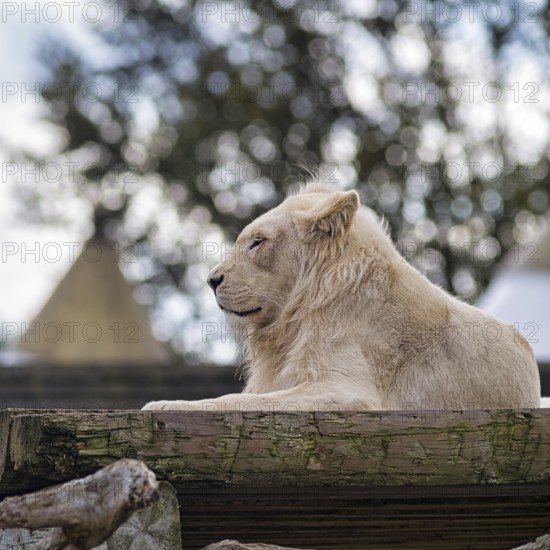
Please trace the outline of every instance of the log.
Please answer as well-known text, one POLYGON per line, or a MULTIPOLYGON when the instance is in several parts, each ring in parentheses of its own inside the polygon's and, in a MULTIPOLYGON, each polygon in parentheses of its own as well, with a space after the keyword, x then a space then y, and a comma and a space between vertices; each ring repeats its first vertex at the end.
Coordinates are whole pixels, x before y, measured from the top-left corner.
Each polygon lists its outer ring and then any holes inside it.
POLYGON ((0 528, 23 528, 33 530, 51 528, 35 546, 36 550, 88 550, 100 545, 111 536, 113 532, 137 510, 158 499, 157 489, 158 485, 154 475, 141 461, 124 459, 116 462, 85 478, 68 482, 64 484, 21 496, 8 497, 0 503, 0 528))
POLYGON ((21 492, 40 484, 44 485, 86 475, 118 459, 128 457, 143 460, 162 479, 166 479, 176 486, 183 483, 208 481, 210 485, 265 487, 348 487, 459 486, 466 485, 488 486, 545 482, 550 476, 550 409, 531 410, 399 411, 360 413, 216 413, 160 411, 104 411, 100 412, 7 410, 0 413, 0 492, 21 492))
POLYGON ((95 550, 145 550, 182 550, 181 530, 178 501, 175 489, 167 481, 161 481, 158 488, 159 500, 136 512, 114 532, 108 540, 95 550))
MULTIPOLYGON (((204 550, 300 550, 300 549, 260 543, 243 543, 233 540, 226 540, 211 544, 202 549, 204 550)), ((550 535, 544 535, 537 538, 536 541, 511 549, 514 550, 550 550, 550 535)))
POLYGON ((511 550, 550 550, 550 535, 542 535, 533 542, 517 547, 511 550))
MULTIPOLYGON (((175 490, 168 482, 162 481, 158 484, 159 500, 137 511, 126 521, 102 544, 93 550, 132 550, 136 548, 143 550, 182 550, 181 531, 179 512, 179 507, 175 490)), ((15 528, 17 529, 0 529, 0 550, 35 550, 38 542, 49 536, 51 530, 45 529, 30 531, 26 529, 15 528)))
POLYGON ((226 540, 211 544, 202 550, 302 550, 297 548, 284 547, 276 545, 267 544, 259 543, 249 543, 245 544, 234 540, 226 540))

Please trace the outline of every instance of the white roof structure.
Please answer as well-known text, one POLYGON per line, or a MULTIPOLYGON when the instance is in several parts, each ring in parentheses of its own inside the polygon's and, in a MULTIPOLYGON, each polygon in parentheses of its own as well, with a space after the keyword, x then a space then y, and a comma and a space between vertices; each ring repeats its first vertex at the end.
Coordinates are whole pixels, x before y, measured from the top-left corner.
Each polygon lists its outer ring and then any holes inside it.
POLYGON ((105 241, 93 237, 84 249, 92 252, 82 255, 77 259, 34 320, 28 323, 21 340, 17 342, 15 352, 23 356, 69 366, 80 363, 106 364, 165 363, 169 358, 168 351, 153 337, 146 309, 135 301, 131 287, 120 270, 112 249, 105 241))
POLYGON ((534 241, 524 245, 518 245, 502 260, 502 267, 478 302, 478 307, 513 325, 526 337, 532 348, 539 364, 550 364, 550 223, 547 223, 546 230, 534 241))

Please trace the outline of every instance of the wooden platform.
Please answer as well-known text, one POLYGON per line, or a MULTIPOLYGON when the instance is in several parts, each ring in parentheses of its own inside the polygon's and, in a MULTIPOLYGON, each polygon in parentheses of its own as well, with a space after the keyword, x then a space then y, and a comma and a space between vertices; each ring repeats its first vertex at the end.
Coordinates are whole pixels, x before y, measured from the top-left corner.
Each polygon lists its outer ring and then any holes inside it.
POLYGON ((5 410, 0 413, 0 491, 3 495, 20 493, 88 474, 120 457, 142 458, 160 479, 166 479, 176 487, 181 508, 183 548, 193 550, 226 538, 316 549, 510 549, 550 530, 550 410, 494 411, 406 411, 359 413, 244 413, 149 412, 133 411, 49 411, 5 410))

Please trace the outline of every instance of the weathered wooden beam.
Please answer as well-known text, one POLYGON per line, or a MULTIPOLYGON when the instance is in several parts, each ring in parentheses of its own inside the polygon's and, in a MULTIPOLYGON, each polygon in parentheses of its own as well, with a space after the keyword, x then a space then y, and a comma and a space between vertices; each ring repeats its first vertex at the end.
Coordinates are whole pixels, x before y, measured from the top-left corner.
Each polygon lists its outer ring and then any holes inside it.
POLYGON ((550 478, 550 410, 531 410, 401 411, 361 413, 227 413, 120 411, 47 411, 5 410, 0 413, 0 492, 28 491, 33 483, 46 484, 85 475, 120 458, 128 457, 143 460, 162 479, 169 479, 173 484, 208 481, 209 486, 304 487, 354 487, 491 485, 547 482, 550 478))

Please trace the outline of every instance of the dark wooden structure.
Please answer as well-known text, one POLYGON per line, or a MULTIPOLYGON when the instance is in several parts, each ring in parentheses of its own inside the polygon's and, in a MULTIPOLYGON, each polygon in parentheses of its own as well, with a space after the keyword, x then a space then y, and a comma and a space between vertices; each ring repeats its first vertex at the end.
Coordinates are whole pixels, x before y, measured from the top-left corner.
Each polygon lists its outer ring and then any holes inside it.
POLYGON ((226 538, 314 549, 509 549, 545 533, 550 527, 550 410, 484 411, 404 411, 361 413, 230 413, 110 411, 49 411, 5 410, 0 413, 0 491, 2 495, 21 493, 89 474, 123 456, 142 460, 162 479, 169 480, 177 490, 181 511, 183 548, 193 550, 226 538))
POLYGON ((233 367, 208 366, 192 367, 180 363, 166 364, 115 364, 111 365, 95 364, 70 367, 62 365, 44 363, 0 368, 0 409, 10 408, 85 409, 139 409, 148 401, 166 399, 185 399, 192 400, 219 396, 224 394, 242 391, 243 384, 233 367))
MULTIPOLYGON (((180 362, 165 364, 97 364, 68 366, 45 362, 29 364, 21 364, 11 367, 0 367, 0 408, 61 409, 139 409, 150 400, 179 399, 194 400, 219 396, 242 391, 244 383, 235 367, 214 365, 195 367, 180 362)), ((550 396, 550 365, 540 368, 543 395, 550 396)))

